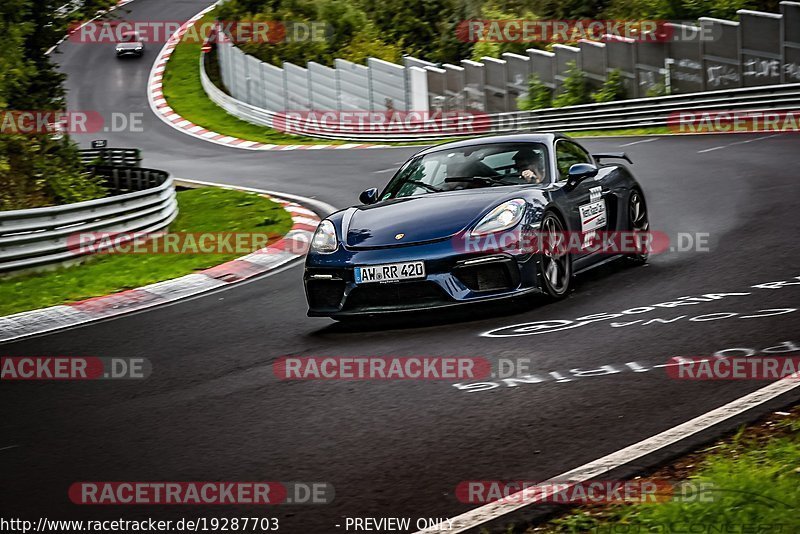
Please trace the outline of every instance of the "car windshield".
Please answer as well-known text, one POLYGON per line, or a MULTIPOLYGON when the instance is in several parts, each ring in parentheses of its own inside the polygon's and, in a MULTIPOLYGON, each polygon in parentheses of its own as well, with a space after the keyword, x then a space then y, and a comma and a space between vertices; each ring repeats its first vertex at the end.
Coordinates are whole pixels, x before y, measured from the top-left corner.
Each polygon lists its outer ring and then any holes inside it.
POLYGON ((549 183, 547 166, 546 147, 540 143, 504 143, 498 144, 475 145, 458 148, 441 150, 411 159, 396 174, 381 195, 381 200, 441 192, 482 187, 497 187, 529 184, 533 185, 549 183))

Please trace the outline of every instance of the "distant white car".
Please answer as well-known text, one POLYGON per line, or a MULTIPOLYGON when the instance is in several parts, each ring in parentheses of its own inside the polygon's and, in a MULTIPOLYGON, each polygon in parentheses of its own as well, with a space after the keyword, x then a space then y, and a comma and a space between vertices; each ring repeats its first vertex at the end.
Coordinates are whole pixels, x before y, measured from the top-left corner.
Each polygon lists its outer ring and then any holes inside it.
POLYGON ((119 57, 131 55, 141 57, 144 53, 145 44, 138 32, 133 31, 122 34, 121 41, 116 44, 116 55, 119 57))

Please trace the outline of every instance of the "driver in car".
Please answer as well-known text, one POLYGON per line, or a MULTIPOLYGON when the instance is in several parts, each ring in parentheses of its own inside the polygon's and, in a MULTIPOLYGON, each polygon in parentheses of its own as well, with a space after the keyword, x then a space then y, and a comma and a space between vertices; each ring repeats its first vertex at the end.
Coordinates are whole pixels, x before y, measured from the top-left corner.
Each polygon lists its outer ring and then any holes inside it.
POLYGON ((530 183, 541 184, 544 180, 545 175, 544 170, 544 164, 541 152, 528 148, 523 148, 516 153, 513 158, 515 168, 526 182, 530 183))

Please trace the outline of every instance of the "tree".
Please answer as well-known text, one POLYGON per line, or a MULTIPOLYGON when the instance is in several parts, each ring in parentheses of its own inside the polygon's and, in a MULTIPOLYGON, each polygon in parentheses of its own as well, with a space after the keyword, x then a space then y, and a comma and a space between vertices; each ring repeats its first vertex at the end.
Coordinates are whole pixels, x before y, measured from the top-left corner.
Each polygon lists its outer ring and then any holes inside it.
MULTIPOLYGON (((472 49, 472 59, 478 61, 483 57, 500 57, 504 52, 516 53, 524 56, 526 49, 533 47, 539 47, 543 43, 521 42, 498 42, 490 40, 476 42, 472 49)), ((493 2, 482 6, 480 18, 484 20, 495 21, 513 20, 517 19, 532 20, 539 18, 534 13, 528 10, 513 12, 505 11, 499 6, 493 2)))
POLYGON ((564 107, 589 103, 591 99, 589 87, 585 74, 579 69, 574 61, 568 63, 567 75, 563 82, 561 90, 554 98, 553 103, 553 107, 564 107))
MULTIPOLYGON (((59 110, 64 108, 63 77, 44 53, 62 35, 56 29, 61 23, 55 12, 56 2, 45 0, 4 0, 0 5, 0 27, 3 31, 4 43, 0 50, 0 114, 4 118, 13 117, 13 111, 34 111, 59 110)), ((66 137, 55 139, 50 134, 22 135, 14 132, 13 128, 0 129, 0 210, 19 209, 92 199, 106 194, 98 178, 91 177, 83 171, 75 144, 66 137)))
POLYGON ((607 79, 601 87, 591 95, 592 100, 599 103, 602 102, 609 102, 619 100, 626 98, 627 94, 623 79, 622 72, 618 69, 614 69, 609 74, 607 79))
POLYGON ((526 111, 545 108, 552 107, 552 90, 544 84, 536 74, 530 77, 527 95, 519 99, 518 106, 520 110, 526 111))

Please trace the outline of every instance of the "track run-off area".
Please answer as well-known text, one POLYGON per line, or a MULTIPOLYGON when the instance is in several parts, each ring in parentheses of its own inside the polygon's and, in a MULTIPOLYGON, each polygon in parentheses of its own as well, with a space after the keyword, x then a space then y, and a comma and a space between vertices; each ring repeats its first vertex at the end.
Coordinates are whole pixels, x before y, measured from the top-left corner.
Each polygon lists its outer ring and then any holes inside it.
MULTIPOLYGON (((7 483, 0 490, 0 500, 19 516, 61 518, 175 518, 197 516, 268 516, 280 519, 280 531, 302 534, 344 532, 347 517, 450 518, 475 508, 456 499, 456 485, 467 480, 547 480, 667 430, 764 387, 768 382, 674 380, 664 369, 670 358, 752 353, 800 342, 800 272, 797 153, 798 139, 791 135, 752 134, 602 138, 581 140, 592 151, 626 151, 648 199, 651 227, 676 239, 675 249, 653 256, 647 266, 632 267, 616 261, 578 278, 575 292, 561 302, 530 301, 397 321, 342 324, 306 317, 301 262, 225 290, 100 322, 1 345, 4 356, 63 355, 149 359, 153 372, 146 381, 5 383, 0 391, 4 415, 0 457, 7 483), (332 504, 310 506, 240 507, 75 506, 66 493, 75 481, 324 480, 337 490, 332 504), (528 380, 493 378, 473 382, 423 381, 284 381, 275 376, 272 363, 284 356, 451 356, 531 360, 528 380), (703 236, 704 246, 679 250, 678 235, 703 236)), ((147 100, 147 80, 159 47, 149 47, 141 60, 117 60, 110 45, 64 42, 52 56, 66 74, 70 109, 142 115, 142 130, 77 137, 85 148, 93 138, 107 138, 110 146, 142 148, 145 166, 167 170, 176 177, 256 188, 302 196, 342 208, 355 203, 362 189, 383 186, 396 168, 420 147, 382 149, 254 152, 217 145, 177 132, 151 113, 147 100)), ((661 461, 800 396, 794 390, 621 468, 615 477, 661 461)), ((115 13, 130 20, 186 20, 208 5, 208 0, 135 0, 115 13)), ((535 515, 535 506, 516 511, 509 521, 535 515)))

